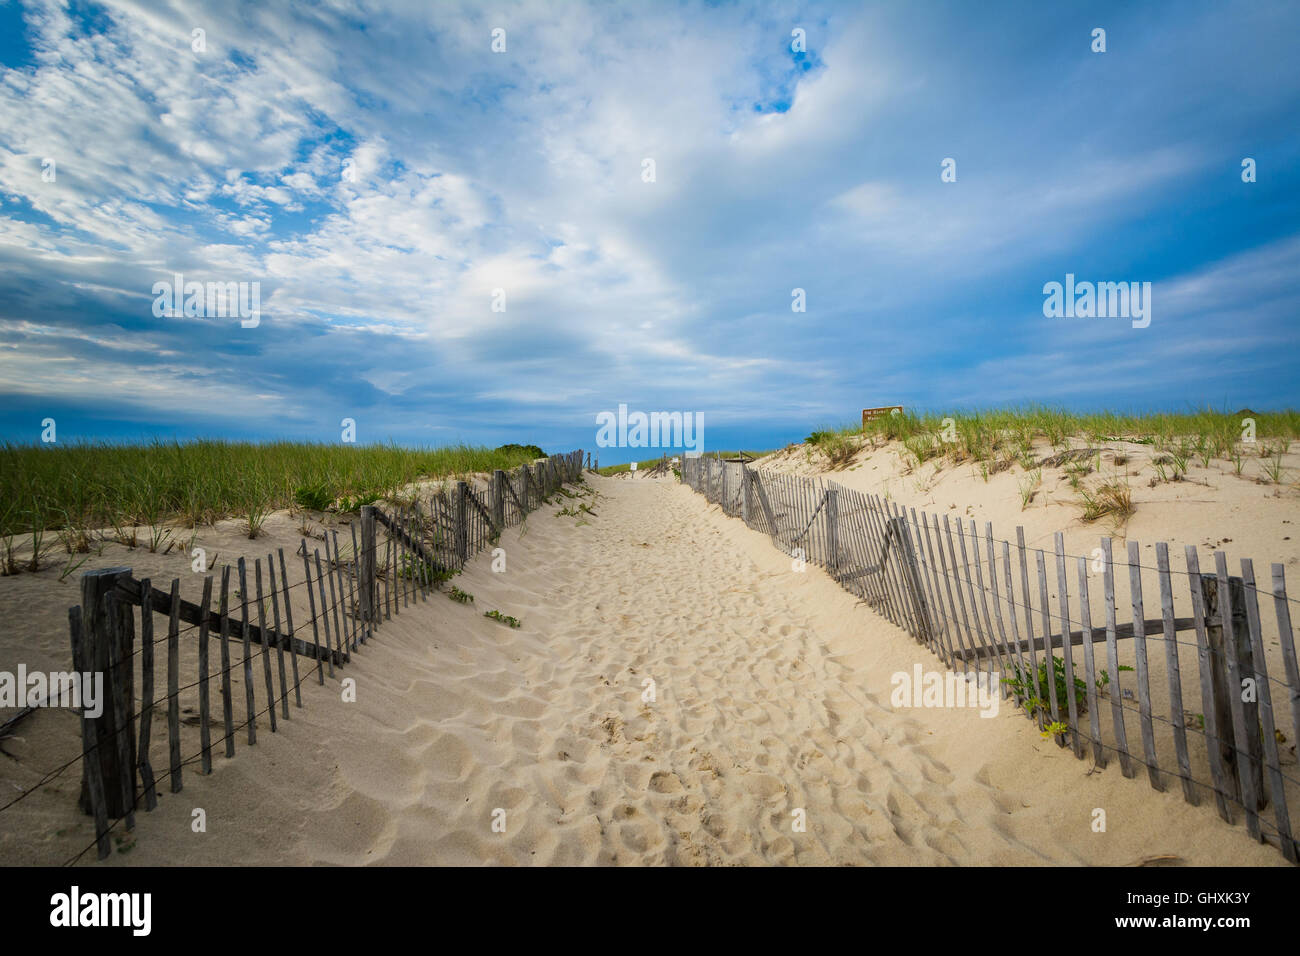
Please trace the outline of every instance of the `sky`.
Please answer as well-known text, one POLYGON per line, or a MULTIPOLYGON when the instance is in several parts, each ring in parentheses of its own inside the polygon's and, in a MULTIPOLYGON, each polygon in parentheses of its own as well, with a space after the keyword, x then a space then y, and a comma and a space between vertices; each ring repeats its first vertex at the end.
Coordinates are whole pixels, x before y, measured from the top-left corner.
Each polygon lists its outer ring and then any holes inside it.
POLYGON ((1299 6, 1295 3, 711 3, 29 2, 0 0, 0 440, 35 443, 52 417, 59 441, 210 437, 338 441, 349 418, 358 442, 539 444, 547 451, 595 449, 603 465, 658 453, 596 445, 598 415, 619 408, 699 415, 706 449, 771 448, 859 418, 862 407, 894 404, 933 412, 1042 402, 1083 410, 1275 409, 1300 406, 1300 188, 1299 6), (1151 283, 1149 325, 1118 317, 1044 315, 1046 283, 1075 281, 1151 283), (258 321, 160 310, 156 282, 257 283, 258 321))

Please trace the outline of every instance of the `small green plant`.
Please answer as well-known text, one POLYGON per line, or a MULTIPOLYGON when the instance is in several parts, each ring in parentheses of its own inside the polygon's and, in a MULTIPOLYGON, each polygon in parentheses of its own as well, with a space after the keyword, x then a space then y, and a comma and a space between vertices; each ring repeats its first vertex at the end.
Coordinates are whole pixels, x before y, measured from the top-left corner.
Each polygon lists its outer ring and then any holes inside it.
MULTIPOLYGON (((1097 690, 1104 694, 1111 681, 1110 677, 1106 669, 1103 668, 1099 670, 1099 677, 1095 683, 1097 690)), ((1117 666, 1119 671, 1132 671, 1135 669, 1131 666, 1122 664, 1117 666)))
POLYGON ((324 511, 330 507, 334 497, 330 489, 324 482, 300 486, 294 491, 294 501, 298 506, 307 510, 324 511))
MULTIPOLYGON (((1022 697, 1022 703, 1031 718, 1040 711, 1048 713, 1050 696, 1047 672, 1047 660, 1039 664, 1036 680, 1031 678, 1016 664, 1012 664, 1016 676, 1003 678, 1002 681, 1022 697)), ((1065 665, 1062 658, 1052 656, 1053 674, 1056 687, 1056 699, 1059 706, 1067 706, 1065 665)), ((1072 674, 1078 713, 1086 711, 1086 699, 1087 683, 1072 674)))
POLYGON ((1060 737, 1069 732, 1068 724, 1061 721, 1048 722, 1040 734, 1043 739, 1047 739, 1054 736, 1060 737))
POLYGON ((474 602, 474 596, 453 585, 448 594, 449 598, 459 603, 466 604, 474 602))
POLYGON ((512 628, 519 628, 521 625, 521 621, 513 616, 504 615, 496 609, 484 612, 484 616, 503 623, 512 628))

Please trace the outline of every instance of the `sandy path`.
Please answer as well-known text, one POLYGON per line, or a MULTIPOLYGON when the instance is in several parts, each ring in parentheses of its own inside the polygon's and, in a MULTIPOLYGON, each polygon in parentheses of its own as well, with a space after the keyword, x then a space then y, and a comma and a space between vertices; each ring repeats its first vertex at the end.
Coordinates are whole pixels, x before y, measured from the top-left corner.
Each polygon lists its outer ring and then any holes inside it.
POLYGON ((381 706, 362 713, 379 725, 361 732, 381 745, 340 757, 341 782, 366 839, 338 841, 346 827, 310 828, 306 856, 340 862, 747 864, 1123 863, 1169 854, 1198 863, 1282 863, 1274 849, 1251 845, 1243 831, 1112 770, 1099 774, 1047 741, 1008 707, 991 720, 967 711, 890 708, 890 674, 935 660, 816 571, 797 573, 768 542, 674 483, 598 480, 597 517, 578 527, 571 518, 536 515, 524 537, 507 539, 508 573, 491 574, 482 558, 458 582, 478 597, 475 611, 446 603, 467 630, 404 638, 394 652, 414 656, 400 678, 385 675, 381 706), (524 629, 511 632, 478 616, 489 605, 523 618, 524 629), (1108 811, 1107 833, 1090 828, 1097 806, 1108 811), (505 833, 491 831, 492 812, 505 810, 505 833), (792 830, 796 808, 806 812, 806 833, 792 830), (655 681, 655 701, 643 700, 647 678, 655 681))

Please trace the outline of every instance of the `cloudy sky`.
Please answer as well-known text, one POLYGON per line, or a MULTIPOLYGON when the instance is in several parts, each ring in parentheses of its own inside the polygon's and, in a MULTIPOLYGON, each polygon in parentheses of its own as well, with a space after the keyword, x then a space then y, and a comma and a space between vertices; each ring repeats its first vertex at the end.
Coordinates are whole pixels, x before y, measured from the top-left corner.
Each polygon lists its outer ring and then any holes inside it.
POLYGON ((338 440, 342 418, 355 418, 359 440, 416 443, 533 441, 551 450, 593 446, 596 413, 617 408, 703 413, 706 447, 772 447, 881 403, 935 410, 1039 402, 1091 409, 1300 406, 1296 325, 1300 318, 1300 75, 1294 53, 1300 10, 1294 2, 1206 3, 439 3, 0 2, 0 438, 37 441, 43 417, 56 418, 59 439, 210 435, 338 440), (1140 329, 1124 318, 1045 318, 1043 286, 1070 273, 1082 280, 1152 282, 1151 325, 1140 329), (245 329, 237 317, 155 316, 154 286, 177 273, 194 282, 260 282, 261 322, 245 329), (1242 182, 1243 159, 1255 160, 1256 182, 1242 182), (955 160, 955 182, 942 181, 944 159, 955 160), (1094 52, 1093 29, 1105 29, 1105 52, 1094 52))

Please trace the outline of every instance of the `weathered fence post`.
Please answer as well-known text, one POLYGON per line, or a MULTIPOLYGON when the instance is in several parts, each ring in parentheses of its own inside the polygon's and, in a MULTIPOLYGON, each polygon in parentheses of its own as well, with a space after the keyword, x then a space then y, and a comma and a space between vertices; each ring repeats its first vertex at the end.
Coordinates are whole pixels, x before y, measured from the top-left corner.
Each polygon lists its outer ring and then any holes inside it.
POLYGON ((825 493, 825 507, 827 562, 828 570, 834 580, 838 580, 838 558, 839 554, 838 531, 838 515, 837 492, 835 488, 828 488, 825 493))
POLYGON ((743 462, 740 467, 741 483, 741 507, 742 519, 748 527, 750 523, 750 517, 752 505, 752 491, 749 472, 745 464, 743 462))
MULTIPOLYGON (((102 709, 99 718, 80 718, 91 723, 95 751, 85 759, 97 762, 108 817, 124 817, 133 811, 136 775, 136 745, 134 719, 129 712, 134 703, 133 673, 134 613, 131 603, 105 601, 113 591, 119 579, 131 575, 131 568, 119 567, 86 572, 82 577, 81 638, 78 670, 100 685, 101 695, 96 704, 102 709), (109 702, 120 695, 128 707, 119 713, 109 702), (95 681, 95 675, 102 675, 102 682, 95 681)), ((84 770, 79 805, 84 812, 92 815, 96 810, 91 798, 91 783, 84 770)))
POLYGON ((501 534, 505 526, 505 484, 507 479, 505 471, 499 469, 494 471, 492 489, 492 518, 494 525, 494 530, 497 535, 501 534))
POLYGON ((458 567, 463 567, 468 557, 468 535, 467 512, 468 484, 464 481, 458 481, 455 508, 455 545, 458 567))
POLYGON ((1227 577, 1231 609, 1230 638, 1225 632, 1217 575, 1205 573, 1200 576, 1210 650, 1218 746, 1229 784, 1237 798, 1245 805, 1245 789, 1242 771, 1243 758, 1254 781, 1254 794, 1258 795, 1257 810, 1263 806, 1262 743, 1259 735, 1258 700, 1244 701, 1240 683, 1234 680, 1234 674, 1254 675, 1253 656, 1245 607, 1245 589, 1241 577, 1227 577), (1237 699, 1241 704, 1248 747, 1246 754, 1238 754, 1235 743, 1237 722, 1233 717, 1237 699), (1226 642, 1233 640, 1234 657, 1229 656, 1226 642))
POLYGON ((373 505, 364 505, 361 509, 361 518, 360 553, 358 557, 358 572, 360 589, 360 609, 363 621, 371 627, 375 627, 377 620, 374 611, 377 604, 377 588, 376 565, 377 544, 375 510, 373 505))

